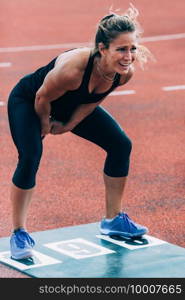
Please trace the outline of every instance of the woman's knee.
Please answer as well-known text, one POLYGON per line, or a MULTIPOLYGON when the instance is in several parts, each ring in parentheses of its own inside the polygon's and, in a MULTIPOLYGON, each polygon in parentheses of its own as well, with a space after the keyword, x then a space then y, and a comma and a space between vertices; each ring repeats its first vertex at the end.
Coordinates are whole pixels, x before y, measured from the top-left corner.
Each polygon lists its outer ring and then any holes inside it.
POLYGON ((127 136, 125 134, 121 141, 121 145, 122 151, 124 151, 128 153, 128 155, 130 155, 132 148, 132 142, 130 138, 127 136))
POLYGON ((117 139, 111 142, 111 146, 109 150, 111 152, 115 153, 115 155, 120 156, 122 156, 129 157, 132 149, 132 142, 130 138, 123 132, 123 134, 119 135, 119 137, 115 138, 117 139))
POLYGON ((12 180, 14 184, 18 187, 25 189, 29 189, 34 187, 36 175, 39 167, 41 157, 41 153, 40 153, 36 155, 21 155, 19 156, 19 160, 12 180))

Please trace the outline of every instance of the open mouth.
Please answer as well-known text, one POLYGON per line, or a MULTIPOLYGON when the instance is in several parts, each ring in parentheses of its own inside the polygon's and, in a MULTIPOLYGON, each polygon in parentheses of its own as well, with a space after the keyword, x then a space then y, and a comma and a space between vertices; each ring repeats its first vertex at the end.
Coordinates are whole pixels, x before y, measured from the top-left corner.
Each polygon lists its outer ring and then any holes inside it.
POLYGON ((131 63, 119 63, 120 66, 125 69, 129 68, 130 64, 131 63))

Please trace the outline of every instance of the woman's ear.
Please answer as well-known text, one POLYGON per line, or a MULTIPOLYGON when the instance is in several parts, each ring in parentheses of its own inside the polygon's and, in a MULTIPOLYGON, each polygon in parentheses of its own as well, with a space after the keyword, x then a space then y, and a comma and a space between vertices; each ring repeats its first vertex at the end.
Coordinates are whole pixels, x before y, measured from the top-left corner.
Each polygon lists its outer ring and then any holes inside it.
POLYGON ((106 50, 105 46, 101 41, 98 45, 98 49, 100 54, 103 56, 105 54, 105 50, 106 50))

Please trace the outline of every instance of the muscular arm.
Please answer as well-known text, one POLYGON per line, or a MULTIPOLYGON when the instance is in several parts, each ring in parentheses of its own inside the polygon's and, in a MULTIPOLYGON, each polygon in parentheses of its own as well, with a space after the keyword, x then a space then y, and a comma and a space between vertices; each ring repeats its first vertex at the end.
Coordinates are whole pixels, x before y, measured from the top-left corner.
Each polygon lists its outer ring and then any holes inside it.
POLYGON ((71 72, 66 71, 64 65, 64 68, 60 69, 59 67, 49 72, 39 90, 37 91, 35 101, 35 110, 39 117, 41 122, 42 132, 43 136, 49 133, 51 128, 50 117, 51 106, 51 102, 62 96, 66 91, 75 89, 78 86, 80 73, 78 69, 77 68, 73 68, 71 72))
MULTIPOLYGON (((78 51, 77 50, 72 53, 69 52, 65 54, 62 54, 61 58, 54 68, 47 75, 41 87, 37 92, 35 100, 35 110, 39 117, 41 121, 42 131, 42 135, 48 134, 51 130, 52 125, 50 121, 51 102, 57 99, 63 95, 68 91, 75 90, 80 86, 85 67, 89 56, 89 50, 78 51)), ((93 110, 93 105, 88 106, 82 105, 75 113, 72 117, 69 124, 69 129, 79 122, 88 114, 93 110)))
POLYGON ((75 110, 70 119, 65 125, 65 126, 68 132, 69 131, 71 130, 76 126, 86 117, 93 112, 93 111, 103 100, 100 101, 95 103, 83 104, 81 105, 75 110))
MULTIPOLYGON (((51 131, 51 126, 53 125, 50 121, 51 101, 52 103, 53 98, 55 99, 61 96, 62 91, 58 90, 58 94, 57 95, 57 90, 55 87, 55 94, 50 95, 48 92, 47 87, 46 89, 44 84, 41 89, 38 92, 36 96, 35 103, 35 109, 41 121, 42 130, 42 134, 43 136, 47 134, 51 131)), ((76 126, 95 109, 103 100, 102 100, 95 103, 92 103, 79 105, 72 115, 70 119, 63 127, 59 133, 70 131, 76 126)))
POLYGON ((50 133, 55 134, 61 134, 72 130, 85 118, 90 114, 93 112, 93 111, 103 100, 100 101, 95 103, 85 104, 80 105, 74 112, 68 122, 64 124, 61 122, 55 121, 53 121, 52 120, 50 133))
POLYGON ((50 102, 48 98, 41 93, 39 91, 36 95, 35 102, 35 110, 40 119, 41 123, 42 131, 42 136, 43 136, 50 132, 50 126, 49 119, 51 108, 50 102))

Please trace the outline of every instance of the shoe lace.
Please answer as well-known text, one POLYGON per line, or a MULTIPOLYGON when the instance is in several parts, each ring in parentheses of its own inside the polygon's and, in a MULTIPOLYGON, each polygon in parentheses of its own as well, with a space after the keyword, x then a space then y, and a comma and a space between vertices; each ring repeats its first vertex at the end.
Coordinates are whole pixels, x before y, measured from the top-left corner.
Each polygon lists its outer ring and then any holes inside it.
POLYGON ((24 247, 27 241, 29 245, 34 246, 35 242, 34 241, 28 233, 24 230, 20 230, 15 233, 16 237, 15 241, 17 246, 21 248, 25 248, 24 247))
POLYGON ((124 218, 125 221, 131 230, 131 227, 134 228, 132 227, 136 228, 136 225, 135 224, 129 217, 126 213, 120 213, 120 218, 124 219, 122 218, 124 218))

